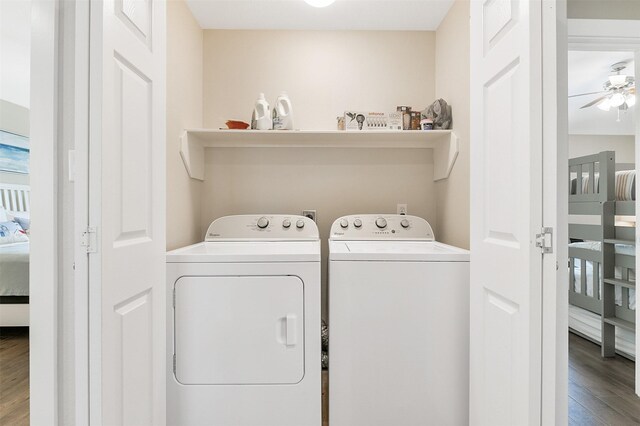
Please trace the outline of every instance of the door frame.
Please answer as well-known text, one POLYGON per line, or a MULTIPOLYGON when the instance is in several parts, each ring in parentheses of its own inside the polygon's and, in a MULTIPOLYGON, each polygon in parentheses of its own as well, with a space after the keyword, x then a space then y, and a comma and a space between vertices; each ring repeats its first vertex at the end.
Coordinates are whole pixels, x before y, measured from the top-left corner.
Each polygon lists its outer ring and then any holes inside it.
POLYGON ((30 168, 38 173, 30 173, 32 225, 30 239, 30 298, 29 353, 30 420, 31 424, 58 424, 58 289, 59 279, 58 246, 60 242, 58 228, 59 210, 57 181, 59 174, 58 159, 59 131, 58 105, 59 101, 58 84, 59 30, 58 0, 33 0, 31 5, 30 106, 30 168))
POLYGON ((567 0, 558 0, 554 2, 543 1, 543 94, 543 223, 555 227, 552 239, 554 250, 553 255, 543 255, 542 312, 542 331, 541 424, 567 425, 568 414, 568 275, 562 266, 568 262, 568 245, 558 244, 568 239, 568 185, 560 186, 558 182, 564 183, 568 172, 567 151, 567 129, 568 125, 567 108, 567 0))
MULTIPOLYGON (((640 78, 640 20, 610 20, 588 19, 570 19, 568 23, 568 37, 567 50, 618 51, 633 52, 635 61, 635 73, 636 79, 640 78)), ((636 106, 635 111, 636 128, 635 133, 635 154, 636 172, 640 171, 640 108, 636 106)), ((635 393, 640 396, 640 367, 636 363, 635 376, 635 393)), ((640 190, 636 187, 636 224, 640 218, 640 212, 638 211, 640 190)), ((559 176, 559 188, 566 188, 566 174, 559 176)), ((636 245, 636 271, 640 266, 639 250, 636 245)), ((636 327, 636 342, 640 341, 640 328, 636 327)), ((640 313, 636 308, 636 324, 640 323, 640 313)), ((563 318, 567 316, 568 305, 558 309, 564 309, 563 318)), ((636 360, 640 353, 636 344, 636 360)), ((640 242, 640 236, 636 234, 636 243, 640 242)), ((567 359, 568 355, 564 355, 564 362, 568 363, 567 359)), ((566 245, 566 237, 562 243, 566 245)), ((568 141, 566 141, 567 147, 568 151, 568 141)))
POLYGON ((88 129, 89 1, 32 0, 31 27, 31 106, 30 111, 31 169, 38 172, 30 174, 32 227, 30 255, 30 420, 32 424, 58 424, 64 421, 88 425, 89 404, 88 311, 88 258, 86 248, 81 245, 82 232, 87 229, 88 211, 88 129), (73 368, 62 368, 63 356, 72 358, 73 368))

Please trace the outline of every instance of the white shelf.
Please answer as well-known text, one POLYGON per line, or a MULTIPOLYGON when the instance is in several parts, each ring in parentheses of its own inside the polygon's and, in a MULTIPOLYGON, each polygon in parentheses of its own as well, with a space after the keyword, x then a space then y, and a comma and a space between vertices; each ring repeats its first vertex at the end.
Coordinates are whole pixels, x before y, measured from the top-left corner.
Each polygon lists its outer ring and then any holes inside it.
POLYGON ((333 131, 283 131, 187 129, 181 134, 180 153, 188 173, 192 179, 204 180, 204 149, 215 148, 331 148, 333 149, 350 148, 434 149, 434 181, 448 178, 458 155, 458 138, 452 130, 411 131, 365 131, 361 132, 333 131))

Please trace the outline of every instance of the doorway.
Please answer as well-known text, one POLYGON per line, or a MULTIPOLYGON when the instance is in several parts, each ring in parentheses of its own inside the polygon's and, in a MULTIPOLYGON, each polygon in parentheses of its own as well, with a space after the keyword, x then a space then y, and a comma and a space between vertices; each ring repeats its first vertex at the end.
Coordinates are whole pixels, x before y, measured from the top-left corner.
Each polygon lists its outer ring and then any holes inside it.
POLYGON ((635 365, 636 345, 635 271, 636 267, 636 195, 635 178, 638 154, 638 114, 636 106, 635 78, 638 74, 637 58, 640 41, 637 37, 639 21, 569 20, 568 85, 568 160, 569 179, 561 179, 560 186, 569 184, 568 251, 569 296, 568 317, 569 332, 569 424, 583 424, 588 421, 597 424, 639 422, 640 400, 638 396, 638 370, 635 365))

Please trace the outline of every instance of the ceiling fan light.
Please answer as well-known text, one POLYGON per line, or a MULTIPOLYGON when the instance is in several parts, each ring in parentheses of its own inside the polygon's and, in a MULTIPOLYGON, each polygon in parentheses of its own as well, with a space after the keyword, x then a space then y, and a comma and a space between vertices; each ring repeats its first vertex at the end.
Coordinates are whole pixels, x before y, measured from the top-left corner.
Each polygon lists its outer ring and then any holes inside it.
POLYGON ((630 107, 634 106, 636 102, 636 97, 634 94, 630 94, 632 95, 627 96, 626 100, 626 104, 630 107))
POLYGON ((602 110, 605 111, 609 111, 611 107, 610 99, 608 98, 605 99, 597 104, 597 107, 602 110))
POLYGON ((614 93, 611 97, 609 101, 611 107, 618 107, 624 103, 625 102, 625 98, 623 94, 619 93, 614 93))
POLYGON ((609 81, 611 85, 615 87, 624 85, 626 82, 627 76, 625 75, 615 74, 617 75, 613 75, 609 76, 609 81))
POLYGON ((335 0, 304 0, 306 3, 314 7, 320 8, 328 6, 335 2, 335 0))

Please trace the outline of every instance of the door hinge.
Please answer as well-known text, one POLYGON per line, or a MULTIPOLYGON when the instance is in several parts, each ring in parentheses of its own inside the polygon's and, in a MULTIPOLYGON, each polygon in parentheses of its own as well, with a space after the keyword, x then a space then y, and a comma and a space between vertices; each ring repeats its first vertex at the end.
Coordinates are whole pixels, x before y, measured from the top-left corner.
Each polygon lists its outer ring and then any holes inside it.
POLYGON ((543 254, 553 253, 553 228, 549 227, 544 227, 540 229, 542 233, 536 234, 536 247, 540 247, 543 254))
POLYGON ((82 232, 80 245, 86 248, 87 253, 97 253, 97 227, 87 227, 86 231, 82 232))
POLYGON ((173 354, 173 372, 175 376, 176 373, 176 356, 177 355, 173 354))

